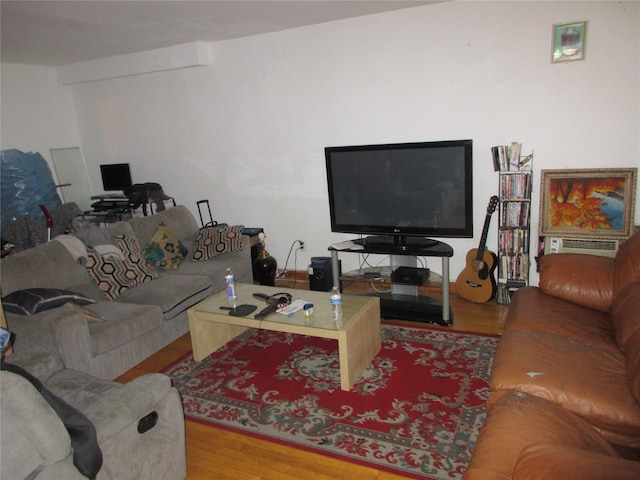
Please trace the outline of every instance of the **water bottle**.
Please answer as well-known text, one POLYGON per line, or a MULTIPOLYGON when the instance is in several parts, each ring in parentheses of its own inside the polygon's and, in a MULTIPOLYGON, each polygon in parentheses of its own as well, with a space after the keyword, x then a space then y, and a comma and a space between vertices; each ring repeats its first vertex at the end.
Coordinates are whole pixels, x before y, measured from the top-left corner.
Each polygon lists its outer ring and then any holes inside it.
POLYGON ((336 322, 340 322, 343 316, 342 307, 342 299, 341 294, 338 288, 334 287, 331 293, 330 302, 331 300, 331 313, 332 319, 336 322))
POLYGON ((224 278, 226 287, 226 291, 227 301, 228 306, 235 309, 236 307, 236 299, 237 299, 235 287, 235 277, 231 269, 232 268, 227 268, 226 273, 224 278))

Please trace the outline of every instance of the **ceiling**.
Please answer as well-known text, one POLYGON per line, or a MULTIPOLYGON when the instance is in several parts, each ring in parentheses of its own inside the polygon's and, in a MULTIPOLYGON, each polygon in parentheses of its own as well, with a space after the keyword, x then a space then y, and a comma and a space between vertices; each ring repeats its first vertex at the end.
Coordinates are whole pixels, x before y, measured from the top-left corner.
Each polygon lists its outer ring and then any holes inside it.
POLYGON ((85 61, 165 47, 196 41, 212 42, 278 31, 349 18, 436 3, 432 1, 403 0, 157 0, 117 1, 85 0, 63 1, 0 0, 0 41, 2 62, 55 67, 85 61))

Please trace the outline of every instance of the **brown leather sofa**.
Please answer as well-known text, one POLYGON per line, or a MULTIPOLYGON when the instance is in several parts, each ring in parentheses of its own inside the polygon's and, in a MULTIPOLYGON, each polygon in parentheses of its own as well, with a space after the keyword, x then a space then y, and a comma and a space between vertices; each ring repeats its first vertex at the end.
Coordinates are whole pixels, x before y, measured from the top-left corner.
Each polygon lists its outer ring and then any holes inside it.
POLYGON ((615 258, 573 254, 551 254, 541 258, 539 287, 523 287, 513 296, 502 337, 497 348, 491 375, 491 394, 487 403, 487 418, 478 438, 465 476, 466 480, 507 479, 640 479, 640 231, 621 244, 615 258))

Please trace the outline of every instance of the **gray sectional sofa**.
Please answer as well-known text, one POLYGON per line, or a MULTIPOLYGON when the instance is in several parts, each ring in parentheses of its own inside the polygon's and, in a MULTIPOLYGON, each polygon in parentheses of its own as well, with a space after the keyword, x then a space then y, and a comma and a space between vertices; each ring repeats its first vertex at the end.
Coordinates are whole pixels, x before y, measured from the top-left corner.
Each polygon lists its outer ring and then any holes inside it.
POLYGON ((81 264, 64 244, 54 240, 4 258, 0 264, 2 297, 17 291, 43 287, 70 290, 86 296, 96 302, 78 308, 77 304, 69 303, 31 315, 20 315, 6 311, 9 330, 15 334, 13 347, 16 352, 27 351, 31 348, 43 348, 59 356, 66 367, 105 379, 115 378, 188 331, 187 309, 213 293, 224 289, 224 273, 227 268, 233 268, 237 282, 252 283, 252 269, 249 237, 242 235, 240 250, 214 256, 206 260, 194 261, 191 254, 199 227, 194 217, 185 206, 177 206, 153 215, 116 223, 106 229, 112 234, 133 237, 142 250, 148 244, 161 223, 172 231, 189 252, 177 269, 158 269, 158 277, 122 292, 114 299, 109 299, 91 277, 85 265, 81 264))

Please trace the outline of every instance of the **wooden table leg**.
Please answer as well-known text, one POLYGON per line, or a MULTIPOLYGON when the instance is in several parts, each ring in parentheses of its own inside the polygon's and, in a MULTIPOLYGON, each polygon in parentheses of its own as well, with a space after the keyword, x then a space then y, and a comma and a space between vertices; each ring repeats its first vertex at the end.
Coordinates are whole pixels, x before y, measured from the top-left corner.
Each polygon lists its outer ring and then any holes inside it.
POLYGON ((247 327, 225 323, 221 323, 206 319, 201 318, 189 309, 188 316, 194 360, 199 362, 234 338, 246 331, 247 327))
POLYGON ((346 391, 350 390, 355 382, 368 366, 380 350, 381 344, 380 306, 378 301, 367 309, 360 312, 348 322, 345 331, 340 332, 338 340, 339 346, 341 389, 346 391))

